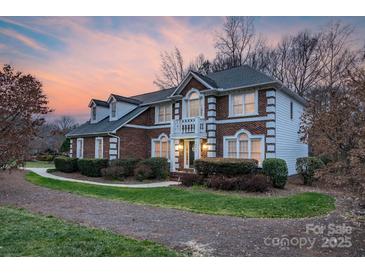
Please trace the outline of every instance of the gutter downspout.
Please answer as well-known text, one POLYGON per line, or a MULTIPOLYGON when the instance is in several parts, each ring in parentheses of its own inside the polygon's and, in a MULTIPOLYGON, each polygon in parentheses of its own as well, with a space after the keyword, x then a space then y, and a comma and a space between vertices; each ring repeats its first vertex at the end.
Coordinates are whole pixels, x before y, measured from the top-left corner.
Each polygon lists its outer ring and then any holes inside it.
POLYGON ((108 136, 110 136, 118 139, 118 146, 117 155, 117 159, 120 159, 120 137, 116 135, 109 133, 108 132, 108 136))

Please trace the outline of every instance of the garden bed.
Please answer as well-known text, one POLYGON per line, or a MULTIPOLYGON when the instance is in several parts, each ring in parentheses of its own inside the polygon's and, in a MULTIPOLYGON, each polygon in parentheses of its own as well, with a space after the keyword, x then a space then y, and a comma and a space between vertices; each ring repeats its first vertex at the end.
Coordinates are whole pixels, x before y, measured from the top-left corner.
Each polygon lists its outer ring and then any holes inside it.
POLYGON ((128 185, 128 184, 132 185, 137 184, 146 184, 160 182, 165 180, 151 180, 146 179, 142 181, 138 181, 133 177, 129 177, 124 180, 115 180, 107 179, 103 177, 91 177, 83 175, 79 172, 68 173, 55 170, 50 170, 47 172, 49 172, 57 176, 73 179, 82 180, 101 183, 110 184, 123 184, 128 185))

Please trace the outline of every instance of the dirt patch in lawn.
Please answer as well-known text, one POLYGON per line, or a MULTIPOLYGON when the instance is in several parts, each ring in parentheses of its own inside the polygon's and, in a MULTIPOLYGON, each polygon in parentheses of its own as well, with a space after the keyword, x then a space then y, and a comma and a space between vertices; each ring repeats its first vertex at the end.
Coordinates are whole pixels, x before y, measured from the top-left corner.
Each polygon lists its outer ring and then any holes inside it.
POLYGON ((95 182, 109 184, 131 184, 129 185, 138 184, 143 184, 154 183, 164 181, 162 180, 147 180, 139 181, 137 180, 133 177, 129 177, 124 180, 115 180, 107 179, 103 177, 90 177, 83 175, 79 172, 67 173, 54 170, 54 171, 49 172, 54 175, 67 178, 95 182))

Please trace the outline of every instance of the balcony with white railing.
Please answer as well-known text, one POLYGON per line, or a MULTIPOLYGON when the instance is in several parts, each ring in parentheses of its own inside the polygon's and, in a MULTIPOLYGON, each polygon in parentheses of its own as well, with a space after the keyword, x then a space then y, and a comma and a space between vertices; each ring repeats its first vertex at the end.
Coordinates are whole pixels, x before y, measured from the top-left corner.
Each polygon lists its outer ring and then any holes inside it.
POLYGON ((206 138, 206 124, 205 120, 199 117, 195 117, 193 118, 186 118, 178 120, 172 120, 171 123, 171 136, 173 137, 190 138, 202 137, 206 138))

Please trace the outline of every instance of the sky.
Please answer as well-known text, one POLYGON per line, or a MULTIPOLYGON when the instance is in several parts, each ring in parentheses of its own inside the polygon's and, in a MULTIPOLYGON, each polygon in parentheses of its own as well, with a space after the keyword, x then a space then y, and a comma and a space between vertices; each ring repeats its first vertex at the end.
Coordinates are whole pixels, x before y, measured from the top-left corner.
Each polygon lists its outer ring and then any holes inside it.
MULTIPOLYGON (((180 49, 187 64, 202 52, 208 58, 215 57, 214 40, 215 36, 222 26, 225 17, 0 17, 0 64, 11 64, 18 70, 31 74, 41 81, 49 100, 49 105, 54 111, 48 119, 54 119, 62 115, 72 115, 81 123, 89 118, 88 104, 91 98, 106 100, 111 93, 129 96, 157 90, 153 83, 160 66, 160 52, 171 51, 175 46, 180 49)), ((306 29, 317 31, 332 20, 340 20, 355 27, 354 43, 365 44, 365 17, 255 17, 255 28, 257 33, 266 39, 269 44, 274 45, 283 37, 306 29)))

